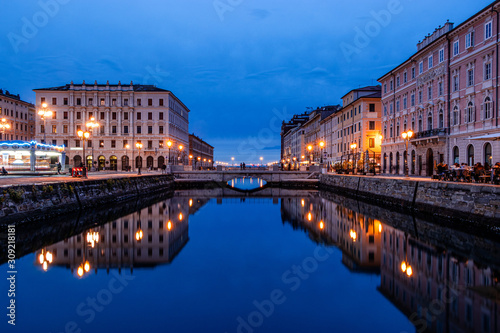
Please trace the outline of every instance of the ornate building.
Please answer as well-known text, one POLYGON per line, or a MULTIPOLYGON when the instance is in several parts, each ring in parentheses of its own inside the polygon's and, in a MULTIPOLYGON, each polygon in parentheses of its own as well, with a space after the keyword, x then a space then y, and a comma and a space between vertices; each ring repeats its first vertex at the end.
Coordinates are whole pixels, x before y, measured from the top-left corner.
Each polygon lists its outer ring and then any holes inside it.
MULTIPOLYGON (((137 167, 141 166, 156 168, 169 163, 169 149, 189 150, 188 128, 190 111, 172 92, 150 85, 128 84, 100 84, 96 82, 92 85, 71 83, 63 86, 39 89, 35 89, 37 109, 42 110, 45 102, 52 114, 43 121, 40 117, 36 117, 36 139, 42 142, 45 137, 48 143, 66 146, 67 155, 66 164, 78 165, 82 162, 83 144, 77 136, 77 130, 88 130, 92 133, 86 144, 85 159, 89 168, 93 165, 98 169, 125 170, 128 166, 137 167), (97 127, 88 129, 87 123, 93 120, 97 127), (135 143, 142 143, 142 149, 138 150, 135 143), (170 147, 166 144, 170 141, 172 143, 170 147)), ((170 164, 175 164, 179 161, 170 159, 170 164)))
POLYGON ((9 91, 4 91, 0 88, 0 124, 9 124, 8 128, 1 128, 0 133, 0 141, 9 141, 13 140, 20 141, 30 141, 34 138, 35 130, 35 106, 32 104, 21 100, 20 96, 9 93, 9 91))

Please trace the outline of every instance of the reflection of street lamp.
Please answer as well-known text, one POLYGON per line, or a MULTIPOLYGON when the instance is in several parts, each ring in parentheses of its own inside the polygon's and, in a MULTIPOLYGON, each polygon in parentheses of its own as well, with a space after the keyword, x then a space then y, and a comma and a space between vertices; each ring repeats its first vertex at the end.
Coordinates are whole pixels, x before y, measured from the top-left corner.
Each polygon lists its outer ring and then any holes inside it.
POLYGON ((405 177, 409 177, 408 162, 408 143, 411 138, 413 135, 413 131, 410 129, 405 132, 404 131, 401 135, 405 142, 405 177))
POLYGON ((47 109, 47 103, 42 103, 42 109, 38 111, 38 113, 41 117, 41 119, 44 123, 44 139, 43 143, 46 143, 46 118, 52 116, 52 111, 48 110, 47 109))
POLYGON ((48 267, 48 264, 52 263, 53 257, 52 253, 43 249, 42 249, 41 253, 39 256, 39 263, 41 264, 44 271, 47 271, 48 267))
POLYGON ((167 140, 167 144, 169 151, 169 159, 168 163, 170 166, 171 162, 171 158, 170 151, 172 144, 173 143, 169 140, 168 142, 167 140))
MULTIPOLYGON (((99 123, 95 121, 95 118, 93 117, 91 117, 89 122, 86 123, 86 126, 89 130, 89 127, 91 132, 94 136, 94 128, 99 126, 99 123)), ((93 143, 92 148, 92 168, 95 163, 94 156, 94 148, 93 150, 94 145, 93 143)))
POLYGON ((356 143, 352 143, 350 146, 350 148, 351 148, 353 152, 352 151, 353 155, 353 175, 355 172, 355 168, 354 164, 356 161, 355 162, 356 157, 355 155, 355 151, 357 147, 357 144, 356 143))
POLYGON ((2 130, 3 134, 3 139, 6 140, 5 135, 5 130, 10 128, 11 127, 10 124, 8 124, 6 119, 4 118, 2 118, 0 122, 0 129, 2 130))
POLYGON ((86 131, 79 130, 78 132, 77 130, 77 135, 83 142, 83 161, 84 159, 83 168, 83 178, 87 179, 88 178, 87 173, 87 162, 85 154, 85 141, 88 141, 88 139, 90 136, 90 132, 86 131))
POLYGON ((138 149, 139 164, 138 171, 138 175, 141 175, 141 171, 142 161, 140 155, 140 151, 143 146, 144 145, 140 142, 138 142, 137 141, 136 146, 138 149))

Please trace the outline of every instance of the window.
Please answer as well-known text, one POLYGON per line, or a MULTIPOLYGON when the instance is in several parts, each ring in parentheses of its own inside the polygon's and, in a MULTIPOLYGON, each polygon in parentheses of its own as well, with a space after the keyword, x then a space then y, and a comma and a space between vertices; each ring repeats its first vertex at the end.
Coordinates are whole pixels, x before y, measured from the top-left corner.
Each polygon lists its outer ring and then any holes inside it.
POLYGON ((465 122, 470 123, 475 121, 474 108, 473 103, 471 102, 469 102, 466 111, 466 115, 465 122))
POLYGON ((123 117, 124 120, 128 120, 129 119, 129 115, 128 112, 124 112, 123 117))
POLYGON ((102 147, 100 148, 104 147, 104 140, 99 140, 99 147, 102 147))
POLYGON ((57 98, 52 98, 52 105, 57 105, 57 98))
POLYGON ((87 147, 90 147, 88 148, 92 147, 92 140, 87 140, 87 147))
POLYGON ((444 49, 440 49, 442 50, 439 50, 439 63, 445 62, 444 61, 444 49))
POLYGON ((105 132, 105 127, 106 126, 102 125, 100 127, 100 134, 104 134, 105 132))
POLYGON ((465 47, 468 48, 473 47, 474 45, 474 32, 471 32, 467 34, 465 40, 465 47))
POLYGON ((419 91, 418 94, 418 101, 420 105, 423 101, 423 95, 422 91, 419 91))
POLYGON ((160 140, 159 143, 159 148, 163 148, 164 146, 163 140, 160 140))
POLYGON ((105 113, 104 112, 100 112, 100 119, 103 120, 105 119, 105 113))
POLYGON ((68 147, 68 140, 63 140, 63 143, 64 147, 68 147))
POLYGON ((433 55, 431 55, 430 57, 429 55, 428 62, 428 67, 429 69, 433 67, 433 55))
POLYGON ((153 126, 148 126, 148 134, 152 134, 153 132, 153 126))
POLYGON ((141 120, 141 112, 137 112, 137 120, 141 120))
POLYGON ((112 120, 116 120, 117 118, 117 113, 116 112, 112 112, 112 120))
POLYGON ((400 102, 399 98, 396 102, 396 112, 399 112, 400 110, 400 102))
POLYGON ((159 134, 164 134, 164 127, 163 126, 159 126, 159 134))
POLYGON ((163 99, 159 99, 159 106, 164 106, 164 100, 163 99))
POLYGON ((88 105, 93 105, 93 98, 89 98, 88 101, 88 105))
POLYGON ((458 125, 459 123, 459 110, 458 106, 455 106, 453 110, 453 125, 458 125))
POLYGON ((76 148, 80 147, 80 140, 75 140, 75 147, 78 147, 76 148))
POLYGON ((403 83, 407 83, 407 74, 408 73, 404 72, 403 77, 403 83))
POLYGON ((45 97, 41 97, 41 104, 42 104, 46 101, 45 97))
POLYGON ((459 91, 459 76, 457 75, 453 77, 453 91, 455 92, 459 91))
POLYGON ((112 134, 117 134, 117 126, 113 125, 115 126, 112 126, 112 134))
POLYGON ((492 67, 491 63, 486 63, 484 67, 484 80, 490 80, 492 77, 492 67))
POLYGON ((148 142, 148 149, 152 149, 153 147, 152 141, 150 139, 148 142))
POLYGON ((141 106, 142 102, 141 99, 137 99, 137 106, 141 106))
POLYGON ((439 116, 438 121, 439 121, 438 125, 440 129, 444 128, 444 114, 443 110, 440 110, 439 112, 439 116))
POLYGON ((384 105, 384 111, 383 112, 384 116, 387 116, 387 106, 384 105))
POLYGON ((79 105, 81 105, 81 98, 77 98, 76 100, 76 104, 79 105))
POLYGON ((52 133, 55 134, 57 133, 57 129, 56 125, 52 125, 52 133))
POLYGON ((375 139, 373 138, 369 138, 369 148, 374 148, 375 146, 375 139))
POLYGON ((428 87, 428 100, 431 100, 432 98, 432 87, 430 84, 428 87))
POLYGON ((387 93, 387 84, 384 84, 384 94, 387 93))
POLYGON ((369 130, 375 130, 375 121, 369 121, 369 130))
POLYGON ((152 112, 148 112, 148 120, 153 120, 153 117, 152 112))
POLYGON ((415 106, 415 95, 416 94, 412 93, 411 98, 411 105, 412 107, 415 106))
POLYGON ((423 72, 423 62, 422 60, 419 64, 419 74, 422 74, 423 72))
POLYGON ((137 126, 137 132, 135 133, 140 134, 142 133, 142 129, 141 126, 137 126))
POLYGON ((486 97, 484 101, 483 109, 484 111, 484 119, 488 119, 492 117, 492 113, 491 111, 492 109, 491 104, 491 99, 488 97, 486 97))
POLYGON ((441 96, 443 95, 443 82, 439 82, 438 85, 438 95, 441 96))
POLYGON ((45 127, 42 123, 41 125, 40 129, 40 133, 45 133, 45 127))
POLYGON ((391 79, 390 84, 390 91, 394 90, 393 89, 393 82, 391 79))
POLYGON ((400 79, 399 75, 396 79, 396 86, 399 87, 400 85, 400 79))
POLYGON ((369 104, 369 112, 375 112, 376 111, 375 108, 375 104, 369 104))
POLYGON ((492 22, 490 21, 485 24, 485 40, 491 38, 492 36, 492 22))
POLYGON ((430 112, 428 113, 427 124, 427 130, 432 130, 433 128, 433 120, 432 113, 430 112))
POLYGON ((393 105, 391 102, 390 106, 389 110, 390 108, 390 113, 392 116, 393 112, 393 105))
POLYGON ((114 97, 112 100, 112 106, 116 106, 116 100, 114 97))
POLYGON ((474 69, 469 69, 471 70, 468 70, 467 82, 467 86, 469 87, 474 85, 474 69))
POLYGON ((459 42, 458 40, 454 42, 453 45, 453 55, 455 56, 459 55, 459 42))
POLYGON ((407 99, 406 95, 403 99, 403 109, 406 109, 407 107, 407 99))
POLYGON ((413 80, 415 77, 415 68, 412 68, 411 71, 411 75, 413 80))
POLYGON ((123 148, 130 148, 126 146, 128 146, 128 140, 123 140, 123 148))
POLYGON ((105 106, 105 100, 106 99, 102 98, 100 100, 100 106, 105 106))
POLYGON ((65 111, 63 113, 63 119, 68 119, 68 113, 69 112, 65 111))
POLYGON ((128 99, 124 99, 124 106, 128 106, 128 99))
POLYGON ((68 98, 64 98, 63 101, 63 105, 68 105, 68 98))
POLYGON ((159 114, 159 120, 164 120, 164 114, 165 113, 161 112, 159 114))
POLYGON ((152 99, 148 99, 148 106, 152 106, 153 104, 153 100, 152 99))

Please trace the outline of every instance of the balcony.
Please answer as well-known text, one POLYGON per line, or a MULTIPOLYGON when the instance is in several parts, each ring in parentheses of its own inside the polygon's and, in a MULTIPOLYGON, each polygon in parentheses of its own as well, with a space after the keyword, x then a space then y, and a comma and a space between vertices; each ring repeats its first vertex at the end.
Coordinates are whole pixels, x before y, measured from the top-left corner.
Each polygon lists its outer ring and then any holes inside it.
POLYGON ((446 136, 446 129, 433 129, 431 130, 424 131, 422 132, 417 132, 415 138, 415 139, 424 138, 438 137, 442 137, 446 136))

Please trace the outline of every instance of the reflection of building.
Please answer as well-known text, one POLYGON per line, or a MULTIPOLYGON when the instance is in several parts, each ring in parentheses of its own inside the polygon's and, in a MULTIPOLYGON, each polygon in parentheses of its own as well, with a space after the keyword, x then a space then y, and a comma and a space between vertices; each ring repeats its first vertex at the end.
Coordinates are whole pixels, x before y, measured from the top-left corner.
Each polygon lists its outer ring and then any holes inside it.
POLYGON ((35 107, 33 104, 22 101, 19 95, 10 94, 9 91, 4 91, 0 88, 0 119, 5 119, 5 121, 11 128, 0 130, 0 141, 5 140, 14 140, 29 141, 34 138, 35 124, 35 107))
POLYGON ((48 252, 52 254, 51 262, 48 266, 54 265, 65 266, 71 269, 72 273, 79 275, 78 268, 88 262, 89 268, 97 273, 97 269, 123 268, 150 267, 171 262, 188 241, 188 217, 202 207, 206 200, 202 200, 183 198, 174 198, 158 203, 134 213, 118 219, 105 225, 90 229, 83 233, 47 247, 37 252, 36 257, 36 264, 40 264, 39 259, 41 254, 48 252))
POLYGON ((337 246, 343 252, 342 261, 350 270, 362 272, 378 272, 381 258, 381 252, 380 248, 382 225, 380 221, 372 219, 330 201, 317 197, 306 197, 302 198, 282 198, 282 217, 283 221, 289 222, 293 227, 308 230, 309 237, 315 241, 337 246))
POLYGON ((213 167, 214 159, 213 161, 214 151, 214 147, 204 141, 200 138, 193 134, 189 134, 189 165, 200 167, 213 167))
POLYGON ((419 332, 482 332, 489 333, 498 332, 500 309, 498 302, 498 278, 491 269, 439 248, 427 244, 412 237, 397 229, 384 225, 382 239, 382 255, 380 292, 410 318, 419 332), (411 273, 403 272, 403 268, 407 269, 412 268, 411 273))
POLYGON ((67 164, 79 165, 82 160, 82 143, 77 136, 77 131, 81 129, 85 130, 87 122, 94 118, 98 125, 87 142, 88 149, 85 150, 87 163, 90 168, 94 157, 99 169, 121 170, 132 164, 131 161, 135 161, 134 166, 138 167, 144 159, 142 166, 158 168, 167 163, 169 152, 167 145, 169 139, 172 143, 171 150, 176 149, 182 144, 184 152, 188 150, 188 139, 189 109, 171 92, 151 85, 127 84, 89 84, 75 84, 71 83, 63 86, 35 90, 36 94, 37 107, 41 107, 42 103, 47 103, 49 110, 53 112, 51 118, 46 119, 46 127, 37 116, 36 137, 41 140, 45 135, 48 143, 67 146, 67 164), (138 141, 144 145, 139 152, 135 146, 138 141))

